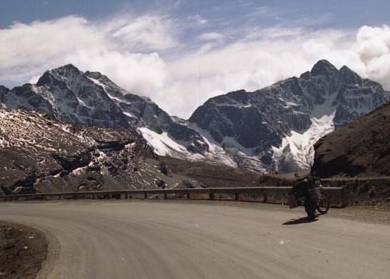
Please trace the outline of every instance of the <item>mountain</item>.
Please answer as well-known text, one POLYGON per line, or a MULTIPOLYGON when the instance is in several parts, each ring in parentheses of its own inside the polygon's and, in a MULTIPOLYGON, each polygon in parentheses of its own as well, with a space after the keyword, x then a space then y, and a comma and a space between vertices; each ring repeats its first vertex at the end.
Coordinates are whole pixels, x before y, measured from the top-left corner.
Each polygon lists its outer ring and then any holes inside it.
POLYGON ((107 77, 97 72, 82 72, 73 65, 67 65, 45 72, 39 79, 37 84, 27 84, 10 90, 4 87, 0 87, 0 101, 5 108, 19 108, 46 112, 48 116, 63 122, 90 125, 99 127, 118 128, 142 127, 141 132, 149 139, 159 137, 162 143, 157 153, 164 155, 169 152, 173 154, 178 153, 186 155, 204 152, 208 146, 203 142, 203 138, 196 132, 175 120, 160 108, 148 98, 132 94, 119 87, 107 77), (164 144, 164 141, 176 141, 176 146, 170 146, 172 150, 164 144))
POLYGON ((2 107, 10 109, 24 109, 43 112, 51 119, 63 122, 105 128, 118 128, 141 134, 157 155, 190 160, 205 161, 253 170, 259 172, 282 171, 291 171, 309 168, 313 160, 313 145, 321 137, 371 111, 390 100, 390 93, 385 91, 379 83, 362 78, 346 66, 337 69, 327 61, 321 59, 309 72, 278 82, 271 86, 252 92, 241 90, 218 96, 210 99, 193 113, 189 120, 183 120, 169 115, 148 98, 133 94, 119 87, 106 76, 97 72, 82 72, 71 64, 45 72, 35 84, 28 84, 10 89, 0 86, 0 103, 2 107))
POLYGON ((327 61, 321 60, 308 72, 303 73, 300 77, 294 77, 278 82, 271 86, 252 92, 242 90, 211 98, 194 112, 189 121, 207 133, 218 145, 231 154, 236 154, 236 161, 264 170, 290 171, 309 168, 312 162, 314 154, 313 145, 321 137, 371 111, 390 100, 390 93, 385 91, 380 84, 370 80, 362 78, 346 66, 338 69, 327 61))
POLYGON ((390 104, 386 104, 372 112, 335 131, 319 140, 315 145, 315 156, 313 170, 319 177, 346 176, 369 176, 373 177, 384 176, 390 176, 390 104))

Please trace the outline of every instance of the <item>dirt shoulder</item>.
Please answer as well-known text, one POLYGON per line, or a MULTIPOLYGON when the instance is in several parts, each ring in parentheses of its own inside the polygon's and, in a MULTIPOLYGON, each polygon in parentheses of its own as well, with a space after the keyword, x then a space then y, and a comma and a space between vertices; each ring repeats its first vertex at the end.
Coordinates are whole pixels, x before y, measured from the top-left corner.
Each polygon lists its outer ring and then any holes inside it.
POLYGON ((386 208, 381 207, 359 206, 353 206, 340 209, 331 209, 331 213, 333 217, 346 219, 359 221, 367 223, 381 224, 390 225, 390 210, 387 206, 386 208))
POLYGON ((27 226, 0 221, 0 278, 7 278, 11 279, 16 278, 22 278, 26 279, 35 278, 41 268, 43 261, 46 259, 48 250, 48 243, 46 238, 42 232, 27 226))

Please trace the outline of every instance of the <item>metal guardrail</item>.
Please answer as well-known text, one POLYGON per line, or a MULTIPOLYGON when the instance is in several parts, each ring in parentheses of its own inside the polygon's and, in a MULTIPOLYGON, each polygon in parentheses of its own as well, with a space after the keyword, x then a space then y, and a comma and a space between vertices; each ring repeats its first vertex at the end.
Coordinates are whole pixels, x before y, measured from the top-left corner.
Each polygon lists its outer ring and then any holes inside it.
POLYGON ((326 182, 330 182, 339 181, 343 182, 356 181, 377 181, 375 180, 389 181, 390 183, 390 176, 379 176, 377 177, 341 177, 325 178, 321 178, 321 181, 326 182))
MULTIPOLYGON (((249 199, 244 199, 244 195, 253 197, 249 200, 254 201, 280 203, 287 200, 288 193, 291 189, 291 186, 260 186, 258 187, 246 187, 224 188, 201 188, 179 189, 155 189, 133 190, 121 190, 99 191, 68 192, 48 193, 22 194, 8 195, 0 196, 0 201, 36 200, 71 199, 127 199, 135 197, 139 197, 146 199, 161 195, 163 199, 174 198, 185 198, 190 199, 197 195, 206 194, 210 200, 216 199, 216 195, 229 195, 235 200, 247 200, 249 199)), ((323 189, 330 195, 334 205, 342 207, 346 205, 346 197, 344 187, 324 187, 323 189)), ((219 197, 218 199, 224 199, 219 197)))

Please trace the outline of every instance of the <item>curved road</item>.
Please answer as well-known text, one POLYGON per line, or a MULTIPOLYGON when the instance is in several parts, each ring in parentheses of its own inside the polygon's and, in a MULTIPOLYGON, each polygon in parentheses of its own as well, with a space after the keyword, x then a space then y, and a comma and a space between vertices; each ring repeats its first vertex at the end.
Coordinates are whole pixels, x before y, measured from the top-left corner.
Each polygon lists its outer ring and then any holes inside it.
POLYGON ((192 202, 114 201, 102 202, 85 201, 63 202, 28 203, 0 203, 0 219, 8 220, 32 225, 46 232, 50 240, 49 258, 39 278, 160 278, 214 278, 295 278, 300 279, 311 278, 363 278, 388 279, 390 272, 390 226, 385 225, 369 224, 326 216, 322 216, 318 222, 292 225, 282 225, 288 220, 302 216, 302 209, 290 211, 277 206, 265 206, 253 204, 192 202))

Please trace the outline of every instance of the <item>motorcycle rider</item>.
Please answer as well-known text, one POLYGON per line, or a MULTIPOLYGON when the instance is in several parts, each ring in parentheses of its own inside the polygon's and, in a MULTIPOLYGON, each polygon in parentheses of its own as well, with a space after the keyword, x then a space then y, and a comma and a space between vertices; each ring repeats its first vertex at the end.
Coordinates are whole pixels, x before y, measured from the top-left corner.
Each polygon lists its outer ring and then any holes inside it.
POLYGON ((294 195, 296 199, 304 198, 304 204, 305 210, 310 220, 314 220, 316 217, 316 209, 319 203, 320 199, 320 191, 321 185, 320 180, 316 178, 311 174, 302 179, 297 181, 291 190, 290 195, 294 195))

